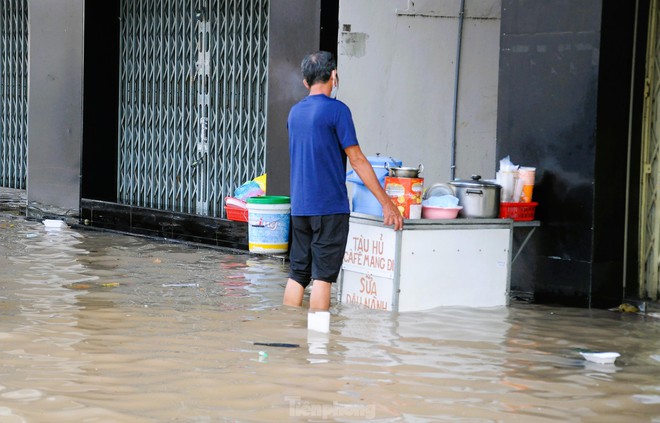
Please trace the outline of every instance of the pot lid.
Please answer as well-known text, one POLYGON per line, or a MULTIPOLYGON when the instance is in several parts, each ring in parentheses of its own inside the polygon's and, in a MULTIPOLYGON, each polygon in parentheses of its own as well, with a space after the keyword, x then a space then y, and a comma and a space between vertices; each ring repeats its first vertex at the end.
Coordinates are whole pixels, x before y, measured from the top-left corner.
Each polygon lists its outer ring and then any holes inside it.
POLYGON ((501 187, 500 185, 493 182, 486 181, 482 181, 480 175, 472 175, 470 180, 465 180, 457 179, 453 181, 449 182, 449 184, 458 187, 476 187, 495 188, 500 189, 501 187))

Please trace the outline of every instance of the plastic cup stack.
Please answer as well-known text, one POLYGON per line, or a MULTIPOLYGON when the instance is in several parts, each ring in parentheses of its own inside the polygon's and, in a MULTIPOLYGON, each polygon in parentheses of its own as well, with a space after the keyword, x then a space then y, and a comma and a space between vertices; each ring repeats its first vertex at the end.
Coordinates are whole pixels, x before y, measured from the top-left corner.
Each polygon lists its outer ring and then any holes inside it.
POLYGON ((532 201, 532 197, 535 180, 535 167, 520 167, 518 171, 518 175, 522 183, 522 191, 521 202, 527 203, 532 201))
POLYGON ((517 171, 514 169, 507 169, 505 170, 501 170, 496 173, 496 182, 502 187, 501 192, 501 202, 515 202, 515 195, 514 195, 517 176, 517 171))

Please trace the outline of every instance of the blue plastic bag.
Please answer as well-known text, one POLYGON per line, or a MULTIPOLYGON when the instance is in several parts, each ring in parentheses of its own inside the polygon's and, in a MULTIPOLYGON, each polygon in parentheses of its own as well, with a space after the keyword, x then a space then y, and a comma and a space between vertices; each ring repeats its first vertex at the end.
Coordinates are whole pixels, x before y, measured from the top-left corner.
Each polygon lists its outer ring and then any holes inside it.
POLYGON ((248 198, 258 196, 262 196, 265 194, 258 183, 253 180, 251 180, 236 188, 234 194, 234 198, 236 198, 244 201, 248 198))

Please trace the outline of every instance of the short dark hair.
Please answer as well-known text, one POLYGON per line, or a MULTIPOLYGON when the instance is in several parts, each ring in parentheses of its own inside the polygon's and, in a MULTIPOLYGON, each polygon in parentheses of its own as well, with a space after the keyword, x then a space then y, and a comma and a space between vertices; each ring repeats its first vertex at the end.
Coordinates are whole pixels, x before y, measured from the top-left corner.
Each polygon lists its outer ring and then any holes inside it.
POLYGON ((310 87, 317 83, 326 83, 330 78, 333 70, 336 70, 336 62, 331 52, 323 51, 319 51, 305 56, 301 64, 301 69, 304 79, 310 87))

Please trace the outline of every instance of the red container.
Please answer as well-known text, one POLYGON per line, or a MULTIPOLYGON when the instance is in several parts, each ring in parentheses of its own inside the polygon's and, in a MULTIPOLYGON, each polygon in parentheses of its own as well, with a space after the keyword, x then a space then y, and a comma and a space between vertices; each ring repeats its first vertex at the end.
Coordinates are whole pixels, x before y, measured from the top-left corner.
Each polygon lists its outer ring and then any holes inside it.
POLYGON ((535 209, 538 204, 537 202, 501 202, 500 205, 500 218, 507 218, 512 219, 515 221, 530 221, 534 220, 535 213, 535 209))
POLYGON ((227 219, 235 221, 248 222, 248 213, 247 209, 242 208, 230 205, 225 207, 227 219))
POLYGON ((248 222, 248 214, 247 203, 241 200, 236 199, 231 197, 225 197, 225 208, 227 219, 235 221, 248 222))
POLYGON ((416 178, 394 177, 387 176, 385 179, 385 191, 400 211, 404 218, 409 219, 417 219, 421 218, 422 210, 422 206, 423 178, 416 178))

